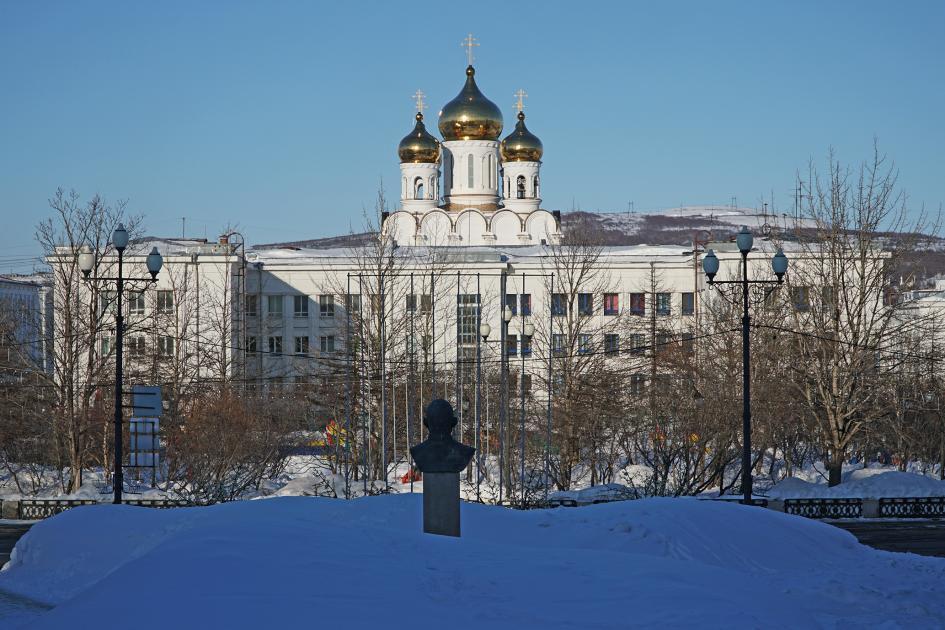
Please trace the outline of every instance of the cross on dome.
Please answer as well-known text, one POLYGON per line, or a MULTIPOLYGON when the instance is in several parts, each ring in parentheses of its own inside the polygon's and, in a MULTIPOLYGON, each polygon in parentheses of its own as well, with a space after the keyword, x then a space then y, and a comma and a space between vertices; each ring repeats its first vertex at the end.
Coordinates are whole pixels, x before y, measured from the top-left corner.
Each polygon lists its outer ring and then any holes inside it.
POLYGON ((415 99, 417 110, 418 113, 422 114, 424 109, 428 107, 424 102, 425 95, 419 88, 412 97, 415 99))
POLYGON ((480 45, 476 40, 470 32, 460 45, 466 49, 466 53, 467 57, 468 65, 473 65, 474 59, 473 48, 480 45))
POLYGON ((513 94, 517 97, 515 106, 518 112, 522 112, 524 108, 524 99, 528 97, 528 94, 521 88, 513 94))

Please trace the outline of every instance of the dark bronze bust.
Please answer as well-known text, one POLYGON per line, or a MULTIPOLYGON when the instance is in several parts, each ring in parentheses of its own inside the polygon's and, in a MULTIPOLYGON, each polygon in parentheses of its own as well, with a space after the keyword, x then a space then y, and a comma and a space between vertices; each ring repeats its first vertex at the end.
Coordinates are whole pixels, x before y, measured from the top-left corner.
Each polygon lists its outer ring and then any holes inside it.
POLYGON ((429 432, 428 439, 410 449, 413 458, 422 473, 459 473, 468 465, 476 449, 457 442, 451 435, 452 428, 458 423, 452 407, 447 400, 435 399, 427 406, 423 421, 429 432))

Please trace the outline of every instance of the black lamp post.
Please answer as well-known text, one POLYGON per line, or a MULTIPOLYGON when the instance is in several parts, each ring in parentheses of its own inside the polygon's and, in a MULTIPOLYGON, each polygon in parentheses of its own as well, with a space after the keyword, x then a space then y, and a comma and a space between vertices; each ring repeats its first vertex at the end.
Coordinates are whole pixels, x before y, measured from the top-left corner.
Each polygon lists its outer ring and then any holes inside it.
POLYGON ((748 255, 753 245, 753 236, 746 226, 742 226, 736 238, 736 242, 741 255, 742 276, 740 280, 717 281, 713 279, 719 270, 720 261, 711 248, 703 260, 703 267, 710 286, 714 286, 721 291, 720 285, 740 285, 740 295, 727 296, 735 305, 740 298, 742 309, 743 394, 742 492, 744 504, 750 505, 752 500, 751 453, 751 413, 750 390, 750 334, 749 285, 780 285, 787 270, 788 261, 780 247, 772 260, 772 269, 776 276, 777 280, 748 280, 748 255))
MULTIPOLYGON (((123 328, 122 297, 125 279, 122 274, 123 254, 129 242, 129 234, 120 223, 112 234, 112 243, 118 253, 118 273, 116 277, 100 277, 90 278, 90 274, 95 265, 95 256, 88 247, 84 247, 78 258, 78 265, 87 281, 116 282, 117 294, 117 307, 115 319, 116 329, 116 369, 114 415, 114 469, 113 476, 114 498, 113 503, 121 504, 123 483, 122 464, 123 454, 122 407, 123 369, 122 361, 123 347, 123 328)), ((143 280, 147 283, 155 282, 163 263, 163 258, 154 246, 146 259, 146 265, 151 278, 143 280)))

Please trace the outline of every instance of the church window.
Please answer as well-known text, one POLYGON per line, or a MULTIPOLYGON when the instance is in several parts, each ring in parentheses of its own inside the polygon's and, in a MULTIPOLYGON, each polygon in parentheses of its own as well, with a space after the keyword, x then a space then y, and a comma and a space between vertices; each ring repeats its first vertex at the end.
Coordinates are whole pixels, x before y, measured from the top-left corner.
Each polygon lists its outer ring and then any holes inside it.
POLYGON ((468 163, 468 178, 467 187, 471 189, 474 188, 474 158, 473 154, 468 154, 467 165, 468 163))
POLYGON ((517 199, 525 199, 525 177, 521 175, 517 177, 517 199))
POLYGON ((422 179, 418 177, 414 182, 414 199, 424 199, 424 185, 422 179))
POLYGON ((533 179, 533 197, 538 199, 539 195, 539 179, 536 175, 533 179))

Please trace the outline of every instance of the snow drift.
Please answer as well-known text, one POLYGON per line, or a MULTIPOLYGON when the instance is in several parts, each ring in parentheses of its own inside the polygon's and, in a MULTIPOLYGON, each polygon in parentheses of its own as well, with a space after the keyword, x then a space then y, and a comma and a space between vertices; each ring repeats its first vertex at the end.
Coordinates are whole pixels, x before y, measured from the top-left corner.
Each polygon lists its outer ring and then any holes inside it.
POLYGON ((882 552, 861 546, 850 534, 821 523, 757 508, 691 499, 646 499, 570 509, 521 511, 464 503, 461 540, 420 534, 421 496, 400 494, 347 501, 305 497, 288 497, 196 508, 163 510, 107 505, 78 508, 37 524, 18 544, 0 579, 0 588, 57 606, 34 619, 30 627, 162 628, 177 627, 276 628, 314 624, 319 627, 456 628, 793 627, 901 626, 931 627, 945 619, 945 560, 882 552))

